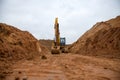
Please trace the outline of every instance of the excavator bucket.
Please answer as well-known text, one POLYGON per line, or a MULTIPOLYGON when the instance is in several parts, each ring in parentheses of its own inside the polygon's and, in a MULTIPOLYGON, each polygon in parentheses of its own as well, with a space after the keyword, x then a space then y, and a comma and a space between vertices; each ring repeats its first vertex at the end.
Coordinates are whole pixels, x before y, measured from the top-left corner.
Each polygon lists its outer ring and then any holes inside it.
POLYGON ((51 52, 53 54, 60 54, 60 46, 54 46, 56 47, 52 47, 51 52))

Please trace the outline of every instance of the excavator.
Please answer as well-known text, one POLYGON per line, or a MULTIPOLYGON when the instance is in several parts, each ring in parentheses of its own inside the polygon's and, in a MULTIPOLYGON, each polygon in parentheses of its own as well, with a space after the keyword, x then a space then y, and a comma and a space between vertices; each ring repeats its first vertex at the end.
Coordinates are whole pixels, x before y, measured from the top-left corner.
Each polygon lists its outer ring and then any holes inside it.
POLYGON ((55 18, 54 31, 55 29, 55 37, 53 41, 51 49, 51 53, 54 54, 67 53, 68 51, 66 47, 65 48, 66 44, 66 38, 64 37, 60 37, 59 27, 58 18, 55 18))

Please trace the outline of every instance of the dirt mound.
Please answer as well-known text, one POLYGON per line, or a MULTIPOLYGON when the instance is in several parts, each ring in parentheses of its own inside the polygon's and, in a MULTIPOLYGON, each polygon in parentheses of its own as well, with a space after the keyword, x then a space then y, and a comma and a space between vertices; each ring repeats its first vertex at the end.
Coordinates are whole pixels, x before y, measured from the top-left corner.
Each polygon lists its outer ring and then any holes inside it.
POLYGON ((100 56, 116 58, 120 58, 120 16, 119 16, 115 18, 104 22, 99 22, 96 24, 81 37, 74 43, 69 47, 71 52, 78 53, 78 54, 93 55, 100 56))
POLYGON ((11 67, 9 66, 13 64, 11 63, 13 63, 20 60, 31 60, 35 58, 37 56, 39 56, 46 53, 47 51, 45 47, 41 45, 40 44, 38 40, 33 37, 30 33, 26 31, 22 31, 12 26, 6 24, 0 23, 0 77, 3 77, 3 73, 9 73, 10 70, 7 69, 11 67))
POLYGON ((41 51, 41 46, 39 44, 38 40, 33 37, 30 33, 26 31, 22 31, 14 27, 4 24, 1 23, 0 26, 0 45, 1 43, 0 47, 0 51, 1 57, 12 57, 12 59, 22 59, 27 57, 31 54, 39 54, 42 50, 41 51))
POLYGON ((48 48, 48 49, 50 52, 51 48, 53 40, 47 39, 49 40, 45 39, 47 40, 43 39, 40 39, 39 41, 41 44, 47 48, 48 48))

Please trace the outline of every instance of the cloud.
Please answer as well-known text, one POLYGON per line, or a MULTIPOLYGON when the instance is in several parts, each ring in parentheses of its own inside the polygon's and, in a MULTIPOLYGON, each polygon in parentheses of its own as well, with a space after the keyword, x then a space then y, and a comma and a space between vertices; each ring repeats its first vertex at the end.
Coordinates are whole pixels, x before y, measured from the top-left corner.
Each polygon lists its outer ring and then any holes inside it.
POLYGON ((77 40, 83 33, 89 29, 97 22, 104 21, 115 17, 119 15, 120 15, 120 0, 0 0, 0 12, 1 10, 0 17, 1 17, 0 22, 3 22, 18 27, 18 28, 23 30, 27 30, 32 33, 35 37, 39 39, 42 38, 49 39, 53 39, 54 37, 54 18, 57 17, 59 18, 60 29, 61 35, 62 36, 67 38, 67 43, 71 43, 77 40))

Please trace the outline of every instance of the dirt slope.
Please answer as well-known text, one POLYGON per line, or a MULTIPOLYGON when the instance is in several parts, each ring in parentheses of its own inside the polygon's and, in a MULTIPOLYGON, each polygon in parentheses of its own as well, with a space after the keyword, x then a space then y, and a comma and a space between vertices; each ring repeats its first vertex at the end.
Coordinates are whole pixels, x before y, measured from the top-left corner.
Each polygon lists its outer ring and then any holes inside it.
POLYGON ((46 48, 41 45, 40 44, 38 40, 33 37, 30 33, 26 31, 22 31, 12 26, 6 24, 0 23, 0 77, 4 77, 3 74, 4 72, 5 74, 10 72, 11 71, 7 69, 10 68, 10 64, 11 65, 15 62, 21 60, 31 60, 35 58, 33 57, 39 56, 46 53, 47 49, 46 51, 46 48))
POLYGON ((47 39, 48 40, 42 39, 41 39, 38 41, 50 51, 51 49, 52 44, 53 40, 47 39))
POLYGON ((92 55, 101 56, 115 58, 120 58, 120 16, 119 16, 115 18, 104 22, 99 22, 96 24, 81 37, 74 43, 70 46, 70 50, 71 52, 85 55, 92 55))

